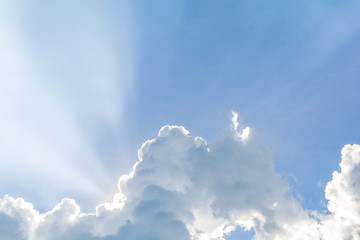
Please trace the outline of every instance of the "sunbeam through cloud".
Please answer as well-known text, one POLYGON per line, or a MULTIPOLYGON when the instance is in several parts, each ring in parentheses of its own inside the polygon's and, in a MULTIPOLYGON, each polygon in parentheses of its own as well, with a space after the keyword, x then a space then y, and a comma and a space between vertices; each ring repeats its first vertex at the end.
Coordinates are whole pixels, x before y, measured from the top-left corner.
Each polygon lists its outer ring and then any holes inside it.
POLYGON ((56 0, 0 0, 0 240, 302 240, 360 240, 360 124, 360 113, 356 105, 360 102, 360 69, 359 64, 360 42, 360 0, 339 1, 235 0, 177 0, 68 1, 56 0))

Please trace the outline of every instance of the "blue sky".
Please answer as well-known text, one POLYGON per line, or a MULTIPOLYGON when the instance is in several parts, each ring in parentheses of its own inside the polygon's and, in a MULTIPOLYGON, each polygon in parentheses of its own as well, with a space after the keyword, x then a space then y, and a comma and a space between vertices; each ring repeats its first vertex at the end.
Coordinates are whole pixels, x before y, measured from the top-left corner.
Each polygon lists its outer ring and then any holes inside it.
MULTIPOLYGON (((93 212, 97 205, 111 200, 117 191, 119 177, 130 172, 138 159, 138 150, 146 140, 155 138, 163 125, 184 126, 192 136, 199 136, 216 149, 221 149, 231 127, 232 110, 238 113, 240 129, 250 125, 252 141, 269 153, 274 164, 273 171, 281 177, 288 187, 286 194, 295 199, 301 208, 319 212, 331 212, 324 195, 326 184, 333 179, 332 171, 340 171, 341 150, 345 144, 360 144, 360 117, 358 109, 360 83, 359 52, 360 31, 359 2, 353 0, 339 1, 232 1, 168 1, 162 0, 136 1, 22 1, 0 1, 0 165, 0 196, 10 195, 15 198, 23 198, 41 212, 49 211, 64 198, 74 199, 84 212, 93 212)), ((243 235, 238 230, 225 239, 251 239, 254 230, 243 235)), ((183 221, 190 232, 188 222, 183 221)))

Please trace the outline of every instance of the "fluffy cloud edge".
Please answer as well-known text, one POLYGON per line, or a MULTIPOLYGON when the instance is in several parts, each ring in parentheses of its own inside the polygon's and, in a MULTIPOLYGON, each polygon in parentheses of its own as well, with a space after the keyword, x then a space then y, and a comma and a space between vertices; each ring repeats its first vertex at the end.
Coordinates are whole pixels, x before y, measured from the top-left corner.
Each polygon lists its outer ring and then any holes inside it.
POLYGON ((360 145, 347 145, 343 148, 340 172, 334 171, 332 180, 326 185, 325 196, 328 201, 328 215, 306 210, 295 199, 288 195, 288 185, 274 169, 270 153, 252 142, 250 127, 239 130, 238 115, 233 111, 231 130, 221 141, 211 146, 201 137, 192 137, 184 127, 174 126, 165 126, 161 128, 157 137, 144 143, 138 151, 139 158, 130 173, 121 177, 118 184, 119 191, 114 197, 112 202, 100 204, 94 213, 82 213, 75 200, 64 198, 54 209, 40 214, 32 205, 21 198, 16 199, 7 195, 0 200, 0 219, 3 224, 0 228, 0 239, 24 239, 28 240, 67 239, 175 239, 189 239, 200 240, 225 239, 226 235, 239 226, 246 230, 255 229, 254 240, 273 239, 323 239, 327 240, 344 239, 360 239, 360 207, 357 203, 360 197, 360 145))

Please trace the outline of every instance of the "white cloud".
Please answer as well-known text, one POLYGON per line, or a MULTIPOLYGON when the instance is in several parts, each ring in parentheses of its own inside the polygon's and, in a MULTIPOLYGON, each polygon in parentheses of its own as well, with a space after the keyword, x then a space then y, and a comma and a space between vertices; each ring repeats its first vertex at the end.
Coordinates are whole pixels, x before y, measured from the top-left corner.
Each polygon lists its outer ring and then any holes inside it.
POLYGON ((334 240, 339 239, 360 239, 360 159, 360 145, 346 145, 342 150, 342 160, 340 164, 341 170, 340 172, 335 171, 333 174, 333 178, 327 185, 325 191, 325 196, 328 201, 328 209, 331 214, 324 216, 323 223, 323 229, 324 239, 334 240))
POLYGON ((119 181, 119 191, 112 202, 98 205, 95 213, 82 213, 79 207, 73 199, 64 199, 53 209, 44 213, 40 213, 34 209, 33 205, 20 198, 16 199, 6 196, 0 200, 0 239, 46 240, 51 239, 87 239, 91 240, 120 239, 131 240, 135 239, 182 240, 186 239, 203 240, 223 239, 233 230, 239 226, 246 230, 254 229, 255 233, 254 240, 279 239, 322 239, 326 240, 345 239, 359 239, 360 219, 360 208, 358 203, 360 198, 360 145, 346 145, 342 151, 341 172, 333 172, 333 179, 327 184, 325 197, 328 201, 329 214, 305 211, 296 200, 288 194, 288 184, 274 171, 271 155, 267 150, 260 147, 252 140, 245 143, 238 137, 237 120, 233 117, 231 131, 214 145, 209 145, 203 138, 191 136, 185 128, 176 126, 165 126, 161 128, 157 137, 144 143, 138 153, 139 159, 129 174, 121 177, 119 181))
MULTIPOLYGON (((341 186, 331 187, 338 178, 334 174, 334 179, 327 187, 327 197, 330 201, 329 208, 332 214, 328 216, 314 217, 302 208, 298 202, 288 194, 288 185, 274 170, 270 152, 260 147, 252 140, 245 143, 238 137, 238 131, 233 128, 229 133, 214 145, 209 145, 203 138, 190 136, 186 128, 175 126, 163 126, 156 138, 145 142, 139 150, 139 159, 132 172, 120 178, 119 185, 119 193, 115 195, 113 202, 99 205, 94 214, 81 213, 79 206, 71 199, 65 199, 52 210, 42 214, 38 213, 31 204, 7 196, 0 201, 0 211, 2 219, 10 224, 10 228, 0 228, 0 236, 11 235, 13 239, 45 240, 50 239, 176 239, 197 239, 201 240, 222 239, 238 225, 248 230, 253 228, 256 233, 254 239, 320 239, 321 233, 337 219, 332 215, 343 216, 336 204, 342 204, 330 189, 342 189, 341 186), (13 234, 21 233, 20 237, 13 234)), ((345 156, 341 165, 348 173, 356 165, 356 161, 345 156)), ((337 231, 343 237, 342 228, 337 231)), ((355 219, 346 224, 354 224, 355 219)), ((355 201, 351 206, 356 207, 355 201)), ((352 158, 358 155, 353 153, 352 158)), ((323 239, 333 239, 328 237, 323 239)))
POLYGON ((35 228, 40 216, 38 212, 33 208, 32 204, 25 202, 22 198, 15 199, 6 195, 4 198, 0 199, 0 217, 1 221, 0 234, 0 239, 5 240, 16 239, 28 239, 32 233, 35 228))
POLYGON ((233 127, 234 132, 236 132, 236 136, 244 143, 246 143, 248 141, 250 134, 250 127, 246 127, 244 128, 240 131, 238 131, 239 124, 238 119, 238 113, 232 111, 232 116, 231 120, 232 124, 232 129, 233 127))

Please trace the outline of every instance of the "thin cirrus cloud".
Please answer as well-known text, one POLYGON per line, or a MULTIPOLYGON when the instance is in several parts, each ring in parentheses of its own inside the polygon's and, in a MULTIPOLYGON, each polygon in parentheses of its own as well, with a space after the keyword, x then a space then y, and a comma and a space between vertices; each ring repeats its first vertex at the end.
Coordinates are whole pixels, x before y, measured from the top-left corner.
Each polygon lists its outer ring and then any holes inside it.
POLYGON ((144 143, 138 151, 139 159, 130 173, 121 177, 118 184, 119 192, 115 194, 113 202, 98 205, 95 213, 82 213, 74 199, 63 199, 54 209, 41 214, 29 203, 20 198, 5 197, 0 200, 0 217, 2 224, 0 231, 0 239, 108 239, 157 239, 161 240, 176 239, 197 239, 201 240, 224 239, 238 226, 246 230, 254 229, 254 239, 324 239, 328 240, 343 239, 358 239, 359 217, 357 213, 359 208, 356 201, 360 196, 358 189, 360 182, 358 171, 360 166, 360 145, 346 145, 342 151, 341 171, 333 173, 333 178, 327 185, 325 192, 329 213, 326 214, 303 209, 298 201, 289 194, 288 185, 274 169, 270 152, 256 144, 256 135, 248 128, 249 133, 246 141, 238 128, 236 113, 233 112, 232 125, 224 136, 214 144, 210 145, 200 137, 192 137, 184 127, 174 126, 165 126, 161 128, 157 137, 144 143))

